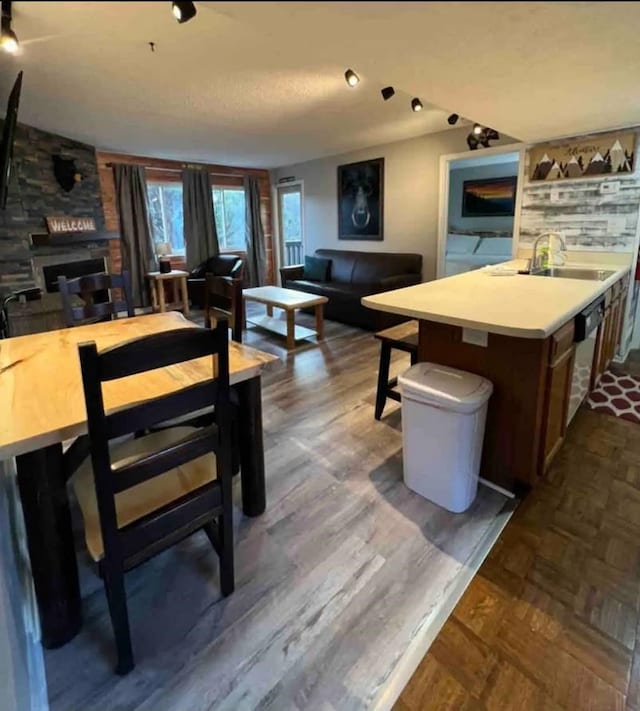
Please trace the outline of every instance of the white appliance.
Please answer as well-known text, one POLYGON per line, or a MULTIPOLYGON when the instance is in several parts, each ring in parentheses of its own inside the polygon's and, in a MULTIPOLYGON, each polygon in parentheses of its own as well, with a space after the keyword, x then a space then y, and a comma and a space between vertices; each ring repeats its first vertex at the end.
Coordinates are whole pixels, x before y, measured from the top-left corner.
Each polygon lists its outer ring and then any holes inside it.
POLYGON ((405 485, 415 492, 450 511, 458 513, 466 510, 474 500, 477 490, 488 400, 493 390, 492 384, 481 376, 424 361, 413 366, 398 379, 402 395, 403 463, 405 485))
POLYGON ((589 393, 598 328, 604 317, 604 297, 600 297, 575 317, 575 352, 569 404, 567 416, 567 425, 571 422, 581 404, 589 393))

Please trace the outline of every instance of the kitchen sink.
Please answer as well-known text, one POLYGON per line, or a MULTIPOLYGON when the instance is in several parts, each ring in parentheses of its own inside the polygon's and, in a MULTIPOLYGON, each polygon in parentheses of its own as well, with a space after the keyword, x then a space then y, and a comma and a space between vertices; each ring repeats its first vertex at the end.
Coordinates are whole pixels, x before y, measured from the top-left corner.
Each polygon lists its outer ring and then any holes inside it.
POLYGON ((533 276, 537 276, 597 281, 605 281, 615 273, 615 270, 607 270, 584 268, 554 267, 530 273, 533 276))

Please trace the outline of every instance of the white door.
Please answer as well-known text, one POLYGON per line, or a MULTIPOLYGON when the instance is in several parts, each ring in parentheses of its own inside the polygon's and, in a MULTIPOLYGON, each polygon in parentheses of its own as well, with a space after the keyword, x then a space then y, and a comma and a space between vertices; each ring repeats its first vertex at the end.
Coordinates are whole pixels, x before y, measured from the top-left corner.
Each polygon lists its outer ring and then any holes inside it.
POLYGON ((281 261, 282 266, 288 266, 302 264, 304 260, 303 222, 302 207, 302 184, 278 186, 277 190, 278 198, 278 219, 281 261))

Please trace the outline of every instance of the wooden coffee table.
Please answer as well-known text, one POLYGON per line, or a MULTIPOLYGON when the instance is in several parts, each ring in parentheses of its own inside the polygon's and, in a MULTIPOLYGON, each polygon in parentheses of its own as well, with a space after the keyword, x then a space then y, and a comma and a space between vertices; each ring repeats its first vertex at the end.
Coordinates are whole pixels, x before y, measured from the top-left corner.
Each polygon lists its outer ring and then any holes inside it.
POLYGON ((286 337, 287 349, 292 351, 295 347, 295 341, 309 338, 315 336, 319 342, 323 337, 323 305, 329 301, 326 297, 274 286, 265 286, 242 290, 245 302, 250 301, 266 304, 266 315, 246 319, 252 323, 262 328, 286 337), (299 308, 315 307, 316 331, 295 324, 295 311, 299 308), (286 314, 286 322, 273 317, 273 307, 282 308, 286 314))

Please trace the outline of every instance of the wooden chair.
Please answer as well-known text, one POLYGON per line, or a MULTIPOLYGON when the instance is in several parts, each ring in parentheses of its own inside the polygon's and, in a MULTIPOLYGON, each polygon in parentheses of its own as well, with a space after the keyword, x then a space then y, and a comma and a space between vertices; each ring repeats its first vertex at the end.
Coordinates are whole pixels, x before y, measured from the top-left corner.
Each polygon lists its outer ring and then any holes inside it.
POLYGON ((128 316, 135 316, 132 296, 130 276, 126 270, 119 274, 109 274, 105 273, 88 275, 69 280, 62 276, 58 278, 58 284, 63 303, 66 325, 70 327, 98 321, 110 320, 118 317, 118 313, 126 310, 128 316), (116 300, 112 298, 112 289, 120 289, 124 299, 116 300), (74 297, 80 297, 85 304, 79 305, 74 303, 74 297))
POLYGON ((79 351, 91 447, 90 459, 80 466, 72 479, 84 521, 87 547, 103 578, 117 649, 117 673, 126 674, 134 667, 123 573, 196 531, 204 529, 219 557, 221 593, 226 597, 234 591, 234 572, 232 510, 231 435, 232 416, 229 379, 228 328, 226 322, 213 329, 195 328, 179 329, 133 340, 98 353, 95 342, 80 344, 79 351), (102 383, 201 357, 211 357, 212 379, 111 413, 105 413, 102 391, 102 383), (179 427, 159 431, 114 445, 111 440, 148 429, 156 423, 215 404, 215 422, 205 427, 179 427))
POLYGON ((221 317, 230 319, 233 341, 242 342, 242 335, 244 324, 244 309, 242 291, 243 279, 207 274, 205 289, 205 326, 211 325, 221 317))
POLYGON ((417 363, 418 351, 418 321, 409 321, 376 333, 375 338, 379 339, 381 343, 380 359, 375 410, 375 420, 381 420, 387 397, 400 403, 401 395, 395 389, 397 385, 397 378, 389 379, 390 358, 392 349, 398 350, 409 353, 411 365, 417 363))

